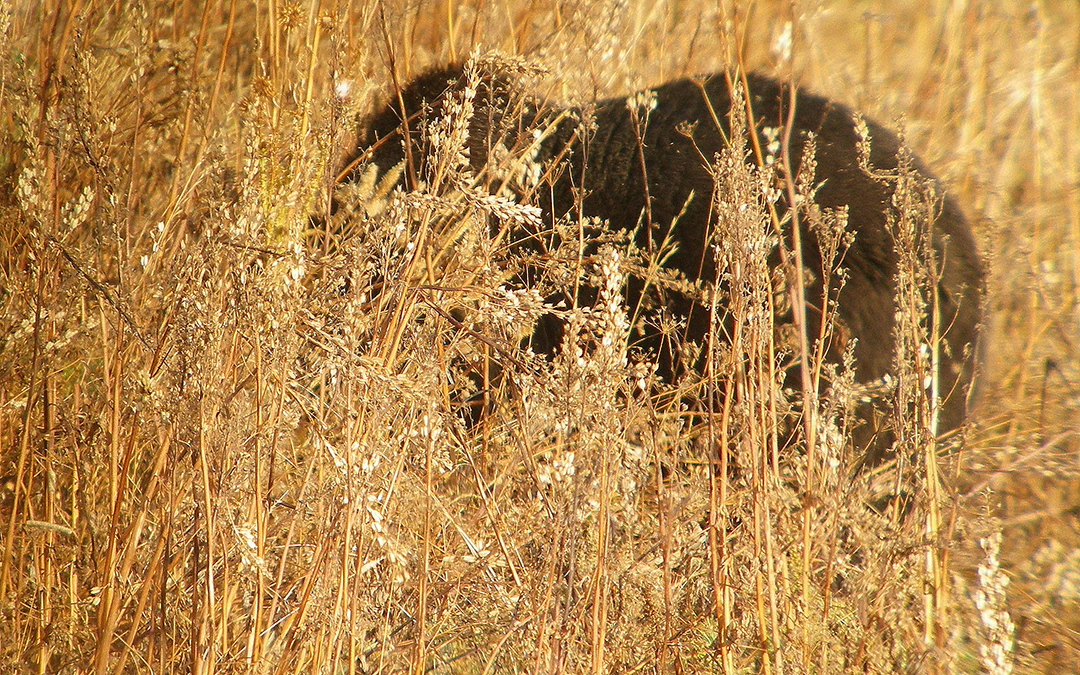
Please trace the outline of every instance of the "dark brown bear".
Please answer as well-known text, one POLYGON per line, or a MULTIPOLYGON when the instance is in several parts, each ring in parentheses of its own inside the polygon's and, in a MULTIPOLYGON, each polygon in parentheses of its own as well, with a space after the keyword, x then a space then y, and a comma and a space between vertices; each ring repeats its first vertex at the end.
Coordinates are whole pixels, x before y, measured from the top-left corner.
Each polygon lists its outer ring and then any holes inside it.
MULTIPOLYGON (((731 86, 737 75, 720 73, 700 80, 680 79, 655 87, 655 106, 646 118, 632 116, 625 97, 602 100, 587 109, 554 108, 527 97, 517 98, 507 80, 494 76, 483 77, 475 99, 468 148, 474 171, 483 168, 493 141, 509 145, 534 138, 529 132, 558 119, 539 151, 540 159, 558 160, 560 166, 534 198, 548 223, 573 212, 580 197, 581 215, 602 217, 613 230, 637 231, 637 245, 647 252, 671 234, 679 246, 666 263, 692 280, 716 280, 717 272, 710 242, 710 200, 714 180, 705 162, 726 146, 730 130, 731 86), (647 217, 652 227, 638 227, 647 217)), ((886 224, 893 213, 894 182, 872 178, 859 164, 857 119, 848 107, 799 89, 795 91, 790 152, 792 175, 798 175, 805 140, 811 132, 816 139, 815 202, 821 207, 846 208, 853 240, 842 261, 848 276, 838 295, 838 313, 844 335, 855 338, 856 380, 867 384, 894 369, 895 280, 898 257, 886 224)), ((930 241, 942 271, 937 291, 943 332, 939 432, 954 430, 964 421, 966 394, 971 384, 985 273, 968 224, 957 205, 917 158, 910 167, 939 196, 930 241)), ((424 176, 427 151, 418 129, 424 120, 435 119, 450 96, 460 95, 464 80, 461 66, 428 71, 409 84, 370 123, 366 139, 352 160, 369 159, 383 171, 406 160, 407 182, 424 176)), ((789 84, 751 73, 745 80, 750 111, 761 148, 777 138, 764 130, 784 128, 793 99, 789 84)), ((656 358, 661 376, 671 380, 689 368, 701 368, 702 358, 672 349, 657 331, 641 326, 631 340, 656 358)), ((870 144, 869 163, 876 175, 887 175, 898 170, 900 145, 896 134, 867 119, 870 144)), ((669 293, 656 304, 685 319, 685 338, 701 344, 709 326, 707 308, 679 293, 669 293)), ((872 422, 854 436, 874 463, 888 447, 888 435, 872 422)), ((806 286, 808 336, 817 336, 823 287, 819 279, 806 286)), ((812 271, 822 270, 817 236, 802 225, 802 265, 812 271)), ((553 352, 559 341, 557 322, 542 322, 532 342, 537 351, 553 352)), ((641 282, 630 278, 626 300, 631 309, 641 301, 641 282)), ((836 360, 841 350, 833 348, 829 357, 836 360)), ((780 199, 781 214, 786 208, 786 198, 780 199)))

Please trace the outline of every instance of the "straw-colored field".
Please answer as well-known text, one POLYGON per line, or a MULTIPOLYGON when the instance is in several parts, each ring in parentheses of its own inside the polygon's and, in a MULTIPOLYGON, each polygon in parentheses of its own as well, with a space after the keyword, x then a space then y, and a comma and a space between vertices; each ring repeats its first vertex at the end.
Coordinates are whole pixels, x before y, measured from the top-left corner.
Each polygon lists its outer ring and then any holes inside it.
MULTIPOLYGON (((0 0, 0 672, 23 673, 916 673, 1077 673, 1080 667, 1080 7, 1072 0, 733 2, 503 0, 455 2, 0 0), (727 408, 709 424, 686 410, 690 382, 650 382, 647 355, 627 354, 621 283, 639 250, 612 236, 588 262, 571 253, 529 262, 500 239, 537 212, 519 192, 478 199, 464 170, 407 194, 367 180, 335 190, 335 177, 361 137, 365 118, 428 66, 463 61, 473 55, 518 74, 532 95, 572 106, 723 68, 761 71, 844 102, 902 134, 964 208, 989 269, 981 377, 964 433, 934 442, 927 432, 928 409, 896 393, 900 458, 862 472, 846 434, 843 394, 786 391, 776 376, 772 325, 753 310, 770 304, 769 272, 750 256, 732 267, 764 273, 751 296, 724 306, 743 333, 715 351, 704 384, 727 408), (576 335, 553 360, 522 350, 542 295, 512 283, 525 263, 544 267, 546 283, 587 279, 602 288, 597 312, 569 312, 576 335), (490 411, 475 422, 462 409, 487 363, 490 411), (879 513, 866 505, 889 494, 905 495, 879 513)), ((898 325, 921 331, 919 318, 900 302, 898 325)), ((461 152, 447 118, 445 156, 461 152)))

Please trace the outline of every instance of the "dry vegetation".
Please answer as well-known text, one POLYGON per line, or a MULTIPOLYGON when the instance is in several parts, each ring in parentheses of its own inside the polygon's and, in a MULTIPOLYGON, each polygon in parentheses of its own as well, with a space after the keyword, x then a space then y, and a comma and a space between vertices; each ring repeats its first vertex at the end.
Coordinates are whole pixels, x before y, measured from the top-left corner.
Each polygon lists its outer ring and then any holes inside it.
MULTIPOLYGON (((1075 2, 594 2, 358 3, 332 2, 60 2, 0 2, 0 671, 21 673, 687 672, 1072 673, 1080 671, 1080 312, 1080 10, 1075 2), (764 212, 721 210, 729 277, 737 334, 714 350, 704 385, 727 395, 711 424, 685 414, 673 386, 649 382, 648 364, 626 356, 622 286, 628 261, 648 260, 614 237, 588 262, 571 249, 543 261, 523 261, 504 241, 537 211, 511 194, 490 196, 464 182, 458 152, 468 101, 439 124, 446 172, 421 192, 404 194, 369 179, 337 192, 344 209, 325 219, 341 159, 355 143, 358 121, 391 91, 391 62, 400 82, 427 66, 492 51, 545 71, 533 87, 572 104, 734 64, 797 80, 897 127, 961 199, 991 266, 986 353, 974 420, 962 439, 930 440, 926 399, 903 373, 895 393, 905 458, 862 474, 844 434, 850 392, 839 386, 819 399, 778 386, 777 358, 804 358, 775 344, 770 310, 774 277, 753 250, 769 221, 764 212), (541 310, 537 295, 507 283, 522 263, 542 264, 547 284, 591 278, 602 290, 597 307, 565 312, 575 337, 553 362, 522 351, 518 342, 541 310), (476 364, 500 363, 491 414, 469 426, 460 411, 476 364), (911 512, 869 510, 864 503, 900 492, 911 512), (781 448, 794 427, 801 450, 781 448)), ((757 203, 752 172, 734 155, 726 158, 717 203, 757 203)), ((916 273, 901 310, 913 348, 924 341, 916 273)))

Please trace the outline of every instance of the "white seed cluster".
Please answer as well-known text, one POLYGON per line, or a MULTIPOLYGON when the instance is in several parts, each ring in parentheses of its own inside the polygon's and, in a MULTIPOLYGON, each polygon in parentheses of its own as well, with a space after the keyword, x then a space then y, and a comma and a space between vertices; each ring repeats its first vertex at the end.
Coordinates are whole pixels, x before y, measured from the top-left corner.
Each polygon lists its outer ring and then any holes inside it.
POLYGON ((974 591, 974 601, 983 625, 983 641, 979 646, 982 663, 987 672, 993 675, 1011 675, 1014 665, 1013 659, 1015 627, 1007 608, 1006 589, 1010 581, 1000 566, 1000 549, 1003 535, 998 532, 979 541, 986 555, 985 562, 978 566, 979 585, 974 591))

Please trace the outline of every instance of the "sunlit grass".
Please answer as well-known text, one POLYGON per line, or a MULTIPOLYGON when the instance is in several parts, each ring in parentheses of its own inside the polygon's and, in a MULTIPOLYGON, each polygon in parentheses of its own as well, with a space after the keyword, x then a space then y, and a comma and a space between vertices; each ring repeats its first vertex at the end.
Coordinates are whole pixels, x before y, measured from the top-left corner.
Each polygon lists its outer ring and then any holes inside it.
MULTIPOLYGON (((1012 661, 1016 672, 1074 673, 1080 668, 1076 512, 1080 247, 1080 16, 1072 3, 850 3, 786 4, 435 3, 337 6, 271 3, 0 3, 0 601, 0 670, 15 672, 720 672, 975 672, 1012 661), (652 383, 646 358, 620 350, 628 329, 617 306, 623 263, 649 269, 649 256, 615 237, 582 262, 570 231, 564 248, 536 261, 506 243, 537 212, 510 190, 493 199, 464 183, 454 116, 443 122, 446 177, 405 195, 371 176, 335 192, 335 179, 366 115, 424 67, 492 51, 525 59, 530 95, 578 105, 685 75, 737 66, 793 78, 902 131, 970 216, 991 270, 982 378, 963 443, 920 446, 921 465, 856 473, 839 397, 805 400, 764 376, 776 356, 771 328, 745 321, 739 351, 716 349, 714 385, 744 387, 710 426, 680 403, 695 382, 652 383), (542 271, 543 290, 580 278, 605 289, 597 312, 565 309, 576 340, 552 360, 522 350, 520 341, 544 307, 513 280, 523 264, 542 271), (819 405, 818 453, 771 455, 782 416, 819 405), (906 518, 864 506, 895 490, 898 475, 919 489, 906 518), (1015 644, 999 660, 992 650, 1005 634, 985 619, 1009 613, 1016 626, 1015 644), (489 413, 473 425, 462 412, 477 389, 488 389, 489 413)), ((768 307, 771 279, 753 277, 760 292, 732 312, 768 307)))

